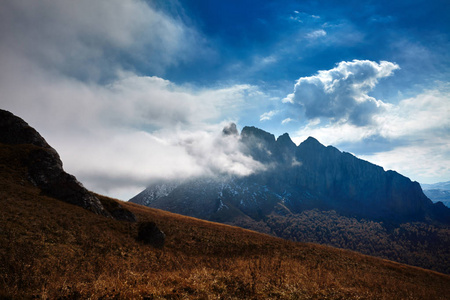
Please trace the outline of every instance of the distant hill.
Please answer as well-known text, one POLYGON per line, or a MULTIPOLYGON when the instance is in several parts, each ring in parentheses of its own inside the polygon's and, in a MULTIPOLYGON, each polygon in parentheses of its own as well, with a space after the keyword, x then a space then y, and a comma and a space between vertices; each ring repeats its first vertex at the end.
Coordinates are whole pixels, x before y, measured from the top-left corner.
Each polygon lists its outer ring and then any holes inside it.
POLYGON ((129 201, 194 217, 243 227, 293 240, 322 243, 442 271, 450 273, 450 258, 447 250, 450 246, 449 224, 450 220, 450 210, 441 203, 433 204, 422 191, 420 185, 393 171, 389 171, 330 146, 326 147, 311 137, 296 147, 286 133, 277 139, 271 134, 254 127, 244 127, 239 138, 245 153, 268 167, 266 171, 244 177, 211 177, 195 178, 183 181, 168 181, 156 182, 129 201), (314 218, 305 218, 309 215, 314 218))
MULTIPOLYGON (((262 299, 445 299, 450 293, 450 276, 352 252, 319 245, 293 242, 235 227, 200 220, 92 194, 108 213, 95 213, 87 207, 70 203, 37 183, 30 175, 29 156, 42 146, 24 143, 5 143, 3 139, 0 143, 0 299, 262 299), (138 240, 140 225, 152 221, 166 234, 164 248, 155 248, 138 240), (111 217, 117 209, 130 212, 138 222, 123 221, 111 217)), ((73 191, 70 186, 59 186, 63 195, 73 191)))
POLYGON ((445 205, 450 208, 450 182, 439 182, 441 183, 429 184, 421 184, 422 187, 425 195, 429 198, 434 202, 436 202, 440 201, 445 205))
POLYGON ((421 184, 423 190, 430 190, 435 189, 446 190, 450 190, 450 181, 446 181, 448 182, 442 182, 431 184, 421 184))

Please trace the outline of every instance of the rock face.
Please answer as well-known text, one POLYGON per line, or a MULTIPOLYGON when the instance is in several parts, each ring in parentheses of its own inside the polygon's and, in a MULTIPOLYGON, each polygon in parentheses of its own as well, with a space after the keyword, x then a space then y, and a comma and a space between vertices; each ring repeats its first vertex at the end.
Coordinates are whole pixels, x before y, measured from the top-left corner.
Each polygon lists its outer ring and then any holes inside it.
MULTIPOLYGON (((393 171, 384 171, 383 168, 360 159, 348 153, 342 152, 331 146, 326 147, 311 136, 297 147, 286 133, 277 139, 271 134, 254 127, 244 127, 241 133, 241 141, 245 154, 266 165, 268 170, 245 177, 207 178, 198 178, 175 183, 170 181, 153 185, 129 201, 203 219, 224 222, 232 222, 237 218, 249 218, 257 222, 272 213, 299 213, 308 209, 334 210, 341 214, 376 220, 397 221, 395 222, 434 220, 450 223, 450 210, 432 203, 423 193, 419 184, 393 171), (163 186, 171 188, 160 194, 153 192, 160 190, 163 186)), ((229 125, 223 133, 235 132, 229 125)))
POLYGON ((41 189, 43 193, 51 197, 82 207, 100 215, 107 216, 112 216, 103 206, 97 197, 84 188, 81 183, 77 181, 75 177, 67 173, 63 169, 63 165, 58 154, 45 140, 39 133, 20 118, 7 111, 0 110, 0 143, 11 145, 34 145, 23 163, 28 169, 28 178, 33 184, 41 189))

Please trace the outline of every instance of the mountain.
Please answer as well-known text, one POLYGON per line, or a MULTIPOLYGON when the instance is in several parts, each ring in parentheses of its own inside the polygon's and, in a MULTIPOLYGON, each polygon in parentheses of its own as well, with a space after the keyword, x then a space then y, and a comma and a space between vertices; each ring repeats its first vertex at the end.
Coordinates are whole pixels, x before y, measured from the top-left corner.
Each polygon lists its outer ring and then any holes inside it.
MULTIPOLYGON (((61 195, 74 195, 73 185, 57 185, 59 193, 43 188, 30 172, 30 155, 35 151, 51 151, 29 126, 19 122, 33 138, 15 143, 3 138, 0 144, 0 299, 266 299, 445 299, 450 292, 450 276, 344 250, 313 244, 293 242, 236 227, 200 220, 113 199, 86 191, 101 202, 103 213, 98 213, 87 207, 66 201, 61 195), (146 224, 154 224, 165 236, 165 245, 156 247, 141 241, 141 228, 146 224), (118 208, 131 213, 138 222, 131 222, 111 217, 118 208), (36 140, 38 145, 28 142, 36 140)), ((46 174, 56 161, 50 160, 43 166, 46 174)), ((10 127, 1 126, 1 135, 5 136, 10 127)), ((160 190, 154 195, 166 194, 170 188, 160 190)), ((63 171, 57 167, 50 178, 63 171)))
POLYGON ((393 171, 389 171, 330 146, 326 147, 311 136, 297 147, 286 133, 275 140, 274 135, 254 127, 244 127, 240 135, 240 143, 245 154, 267 166, 266 170, 246 177, 224 176, 194 178, 183 181, 168 181, 156 182, 129 201, 193 217, 239 226, 289 239, 327 244, 450 273, 450 260, 447 250, 450 245, 449 227, 450 221, 450 210, 441 203, 434 203, 424 195, 419 184, 393 171), (341 224, 347 224, 354 229, 348 233, 341 224), (316 220, 323 220, 323 225, 317 224, 316 220), (313 220, 304 217, 308 215, 314 216, 313 220), (364 235, 367 230, 371 235, 364 235))
POLYGON ((442 182, 431 184, 421 184, 423 190, 431 190, 435 189, 444 190, 450 190, 450 181, 446 181, 448 182, 442 182))
POLYGON ((424 194, 434 202, 441 202, 448 207, 450 207, 450 182, 439 182, 441 183, 429 184, 421 184, 424 194))
POLYGON ((254 159, 268 166, 268 170, 244 178, 230 177, 198 178, 181 182, 167 181, 150 185, 147 189, 129 201, 196 217, 208 219, 214 219, 222 204, 234 212, 229 217, 237 216, 239 211, 257 221, 280 206, 296 214, 306 209, 315 208, 323 210, 335 210, 341 214, 374 220, 399 221, 412 221, 435 220, 450 223, 450 210, 433 203, 426 197, 418 183, 410 180, 394 171, 385 171, 380 167, 341 151, 331 146, 325 147, 311 136, 297 147, 286 133, 277 139, 271 134, 254 127, 244 127, 241 134, 241 142, 245 147, 245 152, 254 159), (154 193, 163 189, 164 193, 154 193))

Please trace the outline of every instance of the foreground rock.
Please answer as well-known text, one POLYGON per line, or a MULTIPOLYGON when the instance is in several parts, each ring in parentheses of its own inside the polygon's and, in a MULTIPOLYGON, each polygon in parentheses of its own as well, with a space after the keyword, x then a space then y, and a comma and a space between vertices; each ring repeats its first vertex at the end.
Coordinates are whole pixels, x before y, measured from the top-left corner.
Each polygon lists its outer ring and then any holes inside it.
POLYGON ((139 224, 138 233, 138 240, 150 245, 151 245, 157 248, 162 248, 164 245, 166 235, 160 230, 154 222, 143 222, 139 224))

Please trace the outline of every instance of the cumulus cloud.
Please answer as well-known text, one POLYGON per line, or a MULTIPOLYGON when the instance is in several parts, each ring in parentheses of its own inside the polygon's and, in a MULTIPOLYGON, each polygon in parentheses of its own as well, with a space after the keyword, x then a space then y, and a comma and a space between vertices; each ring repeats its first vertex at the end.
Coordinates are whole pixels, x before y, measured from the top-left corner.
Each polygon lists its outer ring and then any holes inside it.
POLYGON ((203 40, 198 33, 181 22, 153 8, 143 1, 53 1, 5 1, 0 11, 0 74, 1 106, 24 118, 31 126, 35 127, 60 154, 68 172, 73 173, 89 189, 126 200, 142 190, 151 180, 165 178, 179 178, 204 174, 223 174, 246 175, 261 169, 261 165, 240 153, 235 136, 223 136, 220 131, 227 122, 236 118, 236 112, 246 106, 246 100, 260 97, 262 93, 252 85, 224 85, 216 87, 198 88, 176 84, 159 76, 144 76, 129 67, 129 63, 138 61, 154 74, 197 55, 203 40))
POLYGON ((394 63, 383 61, 379 63, 366 60, 356 60, 349 62, 342 61, 333 69, 319 71, 317 75, 306 77, 301 77, 294 86, 294 93, 289 95, 282 101, 300 105, 304 111, 305 115, 308 119, 321 118, 326 118, 334 122, 340 122, 345 121, 357 126, 363 126, 372 122, 373 115, 378 113, 385 109, 385 103, 370 96, 368 94, 376 85, 380 79, 392 75, 393 71, 400 67, 394 63))

